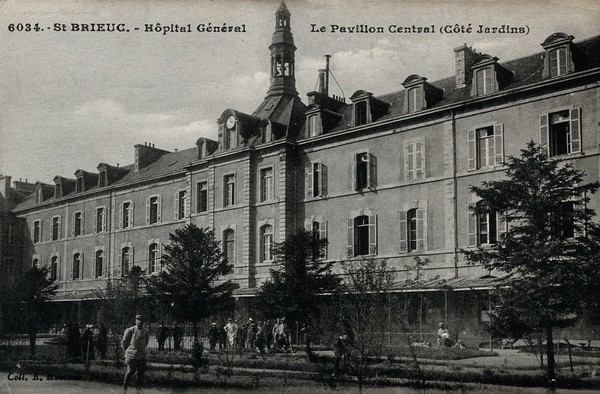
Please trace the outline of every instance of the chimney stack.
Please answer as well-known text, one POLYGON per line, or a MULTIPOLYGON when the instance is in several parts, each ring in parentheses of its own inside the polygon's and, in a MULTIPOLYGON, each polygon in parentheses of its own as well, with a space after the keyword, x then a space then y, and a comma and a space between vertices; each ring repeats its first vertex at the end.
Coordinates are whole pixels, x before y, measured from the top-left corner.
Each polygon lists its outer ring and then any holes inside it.
POLYGON ((460 88, 464 87, 470 83, 472 79, 472 67, 476 58, 478 54, 473 48, 469 47, 465 43, 464 45, 456 48, 454 48, 455 56, 455 68, 456 88, 460 88))

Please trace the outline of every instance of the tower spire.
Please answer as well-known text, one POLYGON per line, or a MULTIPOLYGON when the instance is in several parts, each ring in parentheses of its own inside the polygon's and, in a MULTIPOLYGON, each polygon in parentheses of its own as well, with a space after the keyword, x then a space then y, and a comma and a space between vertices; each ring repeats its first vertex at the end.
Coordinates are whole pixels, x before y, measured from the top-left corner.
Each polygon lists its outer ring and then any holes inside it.
POLYGON ((271 54, 271 70, 270 87, 267 96, 287 94, 298 95, 295 86, 295 52, 296 48, 291 30, 290 21, 290 13, 283 1, 275 14, 275 30, 273 34, 271 45, 269 47, 271 54))

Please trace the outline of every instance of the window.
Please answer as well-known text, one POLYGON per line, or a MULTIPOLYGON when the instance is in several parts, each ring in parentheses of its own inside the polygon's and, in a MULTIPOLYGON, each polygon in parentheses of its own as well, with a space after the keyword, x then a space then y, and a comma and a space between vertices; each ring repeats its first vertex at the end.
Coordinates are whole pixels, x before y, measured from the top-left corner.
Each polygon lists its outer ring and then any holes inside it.
POLYGON ((353 155, 354 159, 354 162, 352 166, 352 177, 353 181, 352 190, 359 191, 367 188, 374 189, 376 186, 376 170, 377 166, 376 157, 370 153, 364 152, 353 155))
POLYGON ((153 224, 161 222, 161 196, 151 196, 146 199, 146 224, 153 224))
POLYGON ((99 174, 99 182, 98 186, 101 188, 106 186, 108 185, 107 176, 107 172, 106 170, 102 170, 99 174))
POLYGON ((43 194, 41 186, 35 191, 35 197, 36 203, 39 203, 43 202, 43 194))
POLYGON ((268 201, 274 199, 273 186, 273 168, 265 168, 260 170, 260 202, 268 201))
POLYGON ((39 268, 40 268, 40 263, 39 258, 35 257, 32 260, 32 267, 39 268))
POLYGON ((82 178, 81 176, 76 178, 76 192, 79 193, 83 192, 84 190, 83 176, 82 178))
POLYGON ((327 192, 327 166, 319 162, 314 163, 310 163, 310 165, 305 168, 305 197, 308 198, 318 197, 322 197, 326 196, 327 192))
POLYGON ((41 242, 42 238, 42 221, 40 220, 35 220, 33 224, 33 243, 37 243, 41 242))
MULTIPOLYGON (((314 217, 311 219, 307 219, 305 222, 305 230, 311 232, 314 239, 318 240, 327 239, 327 222, 320 218, 314 217)), ((319 258, 327 258, 327 246, 325 246, 321 252, 319 258)))
POLYGON ((148 246, 148 272, 151 273, 157 272, 160 258, 159 255, 159 246, 155 241, 148 246))
POLYGON ((477 169, 493 167, 502 165, 504 161, 503 136, 503 124, 497 124, 470 130, 468 132, 468 170, 472 171, 477 169))
POLYGON ((365 255, 373 255, 377 254, 377 244, 376 215, 370 215, 363 214, 348 219, 348 253, 349 257, 353 257, 365 255))
POLYGON ((563 75, 567 73, 567 49, 563 47, 564 48, 559 48, 549 51, 550 77, 555 77, 563 75))
POLYGON ((204 212, 208 210, 208 184, 205 180, 204 182, 198 182, 197 185, 197 203, 196 212, 204 212))
POLYGON ((129 273, 131 256, 131 248, 127 246, 122 248, 121 253, 121 276, 125 276, 129 273))
POLYGON ((233 229, 229 229, 223 232, 223 256, 227 261, 229 265, 235 265, 235 232, 233 229))
POLYGON ((493 76, 494 72, 493 72, 492 68, 488 67, 488 68, 481 69, 476 71, 476 75, 477 95, 482 95, 493 92, 493 76))
POLYGON ((560 203, 560 206, 558 214, 556 218, 558 221, 557 226, 558 224, 561 238, 566 239, 575 237, 575 203, 572 201, 565 201, 560 203))
POLYGON ((73 280, 82 278, 81 277, 81 272, 82 266, 81 268, 82 258, 81 253, 74 253, 73 257, 72 274, 72 278, 73 280))
POLYGON ((264 225, 266 226, 261 227, 260 234, 261 238, 260 243, 260 252, 261 262, 266 262, 273 261, 273 227, 269 225, 264 225))
POLYGON ((104 251, 104 250, 100 249, 96 251, 95 258, 95 277, 97 278, 102 276, 103 274, 104 251))
POLYGON ((223 201, 223 206, 226 207, 235 204, 235 174, 231 174, 224 176, 224 183, 223 190, 224 188, 223 201))
POLYGON ((133 227, 134 221, 133 201, 126 201, 121 204, 121 228, 125 229, 128 228, 133 227))
POLYGON ((415 87, 417 88, 412 88, 408 90, 408 112, 411 113, 416 112, 423 109, 423 90, 419 87, 415 87))
POLYGON ((548 146, 548 156, 556 156, 581 152, 581 129, 580 121, 581 117, 580 108, 572 108, 548 114, 541 115, 539 119, 540 123, 541 143, 548 146))
POLYGON ((58 273, 59 257, 55 255, 51 257, 50 274, 50 281, 54 281, 58 279, 58 273))
POLYGON ((419 201, 417 207, 409 208, 400 212, 400 253, 427 250, 427 205, 425 201, 419 201))
POLYGON ((503 214, 495 212, 473 212, 473 208, 482 203, 478 203, 476 204, 470 204, 469 208, 471 211, 469 214, 469 246, 478 246, 496 244, 507 231, 507 224, 503 214))
POLYGON ((55 184, 55 198, 59 198, 63 196, 62 188, 62 184, 60 182, 55 184))
POLYGON ((424 144, 421 140, 417 142, 413 142, 405 144, 405 157, 404 162, 405 166, 404 170, 405 176, 405 180, 409 181, 414 180, 425 179, 425 165, 424 144))
POLYGON ((106 208, 104 207, 98 207, 96 210, 94 223, 95 227, 95 231, 96 233, 100 233, 106 231, 106 208))
POLYGON ((314 137, 318 135, 319 135, 319 133, 317 121, 317 115, 310 115, 308 118, 308 125, 309 137, 314 137))
POLYGON ((179 220, 185 218, 187 215, 186 202, 187 204, 187 193, 185 190, 181 190, 175 193, 174 214, 174 219, 179 220))
POLYGON ((366 101, 362 101, 354 104, 355 126, 357 126, 365 124, 368 122, 367 111, 367 103, 366 101))
POLYGON ((60 239, 61 235, 61 218, 60 216, 56 216, 52 218, 52 240, 54 241, 60 239))
POLYGON ((73 222, 73 236, 77 237, 83 235, 83 213, 84 212, 80 211, 74 213, 73 222))

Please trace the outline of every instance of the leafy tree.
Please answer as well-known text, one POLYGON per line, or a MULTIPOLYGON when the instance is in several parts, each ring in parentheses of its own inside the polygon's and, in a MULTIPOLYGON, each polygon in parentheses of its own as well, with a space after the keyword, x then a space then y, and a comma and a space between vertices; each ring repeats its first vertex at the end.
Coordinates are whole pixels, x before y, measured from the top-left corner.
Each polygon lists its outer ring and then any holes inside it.
POLYGON ((48 267, 37 268, 33 267, 18 277, 16 288, 17 302, 21 303, 22 307, 21 312, 23 313, 21 317, 28 333, 31 357, 35 357, 36 353, 36 344, 37 334, 40 328, 46 324, 51 317, 47 303, 53 298, 58 287, 50 278, 48 267))
POLYGON ((553 328, 571 325, 579 317, 586 292, 594 293, 600 281, 600 261, 598 255, 600 248, 600 234, 597 223, 592 222, 594 211, 587 207, 590 194, 596 192, 599 186, 598 182, 584 183, 584 173, 569 164, 549 158, 545 148, 530 142, 519 157, 510 157, 505 170, 505 180, 483 182, 482 186, 472 186, 471 191, 483 199, 474 209, 474 215, 501 213, 509 224, 507 234, 499 238, 495 244, 464 252, 470 264, 478 264, 501 275, 501 281, 495 293, 496 308, 493 314, 495 331, 518 337, 542 333, 546 338, 547 374, 550 382, 554 382, 555 372, 553 328))
MULTIPOLYGON (((264 282, 258 294, 258 304, 266 317, 285 317, 287 321, 294 321, 304 323, 310 328, 314 320, 320 316, 319 299, 320 295, 334 291, 339 283, 339 279, 332 274, 332 263, 323 261, 324 252, 327 245, 327 240, 316 237, 310 232, 303 229, 299 229, 289 235, 287 239, 274 247, 274 254, 279 267, 270 271, 271 275, 270 281, 264 282)), ((307 339, 307 348, 310 343, 307 339)))
POLYGON ((192 321, 194 340, 198 341, 198 322, 221 310, 230 308, 232 304, 232 292, 238 286, 231 281, 222 281, 222 277, 228 274, 231 270, 231 266, 223 256, 219 241, 215 239, 214 229, 204 229, 191 224, 170 233, 170 244, 165 246, 165 253, 162 258, 164 270, 158 275, 150 278, 147 283, 148 292, 153 296, 162 300, 164 304, 171 306, 171 313, 178 319, 192 321))

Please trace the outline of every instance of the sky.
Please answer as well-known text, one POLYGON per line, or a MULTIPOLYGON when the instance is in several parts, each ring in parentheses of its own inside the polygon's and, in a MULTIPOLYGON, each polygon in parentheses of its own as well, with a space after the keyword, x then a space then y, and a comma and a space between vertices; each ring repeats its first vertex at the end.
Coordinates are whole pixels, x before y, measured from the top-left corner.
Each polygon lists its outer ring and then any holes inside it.
MULTIPOLYGON (((73 178, 77 169, 95 172, 99 163, 127 165, 134 162, 134 145, 148 142, 168 151, 192 148, 199 137, 217 138, 217 119, 229 107, 250 114, 261 102, 269 87, 270 44, 280 0, 229 1, 187 0, 174 1, 88 0, 0 0, 0 173, 18 179, 51 183, 55 175, 73 178), (130 32, 92 32, 70 31, 72 24, 109 23, 123 24, 130 32), (197 25, 245 25, 246 33, 219 33, 197 32, 197 25), (192 33, 145 32, 146 24, 157 25, 191 25, 192 33), (17 31, 19 24, 38 24, 42 31, 17 31), (67 31, 54 31, 54 25, 67 25, 67 31)), ((600 3, 596 0, 533 0, 524 4, 515 0, 417 1, 287 0, 286 4, 291 13, 291 26, 296 46, 296 87, 305 104, 307 93, 315 89, 319 69, 325 66, 324 54, 331 54, 331 93, 348 98, 359 88, 379 95, 403 89, 401 83, 411 74, 418 74, 433 81, 454 75, 454 48, 466 44, 500 59, 500 63, 542 51, 541 44, 548 35, 561 31, 575 36, 575 42, 600 34, 600 3), (331 31, 331 25, 384 27, 384 33, 340 33, 331 31), (525 34, 478 33, 478 25, 523 27, 525 34), (391 33, 391 26, 434 26, 435 33, 391 33), (313 32, 323 25, 326 32, 313 32)))

